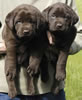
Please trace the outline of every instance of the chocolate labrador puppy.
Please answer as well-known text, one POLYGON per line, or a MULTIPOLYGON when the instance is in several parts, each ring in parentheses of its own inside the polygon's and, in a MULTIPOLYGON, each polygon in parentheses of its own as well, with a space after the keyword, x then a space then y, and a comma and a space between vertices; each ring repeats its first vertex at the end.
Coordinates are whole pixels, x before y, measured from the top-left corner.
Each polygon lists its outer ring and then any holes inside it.
POLYGON ((59 89, 58 85, 60 81, 65 79, 66 75, 66 64, 67 60, 70 47, 76 35, 77 30, 76 29, 74 25, 78 22, 78 17, 76 13, 71 8, 65 4, 61 3, 58 3, 54 4, 50 6, 43 11, 43 14, 47 21, 49 25, 49 28, 48 37, 51 42, 50 43, 54 45, 49 46, 49 52, 51 52, 47 54, 50 55, 48 59, 50 60, 55 70, 55 79, 54 83, 52 87, 52 91, 55 93, 58 93, 59 89), (56 88, 55 86, 56 83, 56 88))
POLYGON ((15 84, 15 79, 17 75, 17 68, 21 66, 25 66, 23 67, 27 68, 28 80, 28 90, 29 94, 34 94, 35 92, 33 81, 33 75, 37 73, 38 71, 42 56, 43 56, 44 51, 46 48, 48 41, 46 33, 47 27, 46 21, 38 9, 30 5, 24 4, 17 7, 7 15, 5 21, 6 23, 3 30, 3 38, 5 42, 7 50, 7 53, 5 63, 5 68, 6 78, 8 83, 9 91, 8 95, 12 98, 16 96, 17 94, 17 92, 15 84))

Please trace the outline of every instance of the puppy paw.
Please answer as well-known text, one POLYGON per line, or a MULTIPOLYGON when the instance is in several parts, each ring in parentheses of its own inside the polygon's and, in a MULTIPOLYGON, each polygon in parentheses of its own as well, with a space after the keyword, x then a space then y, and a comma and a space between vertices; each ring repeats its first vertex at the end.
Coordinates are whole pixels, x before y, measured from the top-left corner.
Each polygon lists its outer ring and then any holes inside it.
POLYGON ((30 95, 34 95, 35 94, 35 90, 34 85, 33 86, 30 82, 28 89, 27 90, 29 94, 30 95))
POLYGON ((8 93, 8 95, 11 99, 17 96, 17 93, 16 88, 11 88, 8 93))
POLYGON ((14 79, 16 75, 16 69, 12 69, 14 68, 10 69, 10 68, 6 70, 6 76, 8 80, 14 80, 14 79))
POLYGON ((66 75, 64 72, 57 72, 55 77, 56 77, 57 80, 60 81, 65 79, 66 75))
POLYGON ((34 95, 35 94, 35 90, 30 88, 28 91, 29 95, 34 95))
POLYGON ((36 67, 32 66, 28 66, 27 71, 30 76, 32 76, 36 74, 38 69, 36 67))

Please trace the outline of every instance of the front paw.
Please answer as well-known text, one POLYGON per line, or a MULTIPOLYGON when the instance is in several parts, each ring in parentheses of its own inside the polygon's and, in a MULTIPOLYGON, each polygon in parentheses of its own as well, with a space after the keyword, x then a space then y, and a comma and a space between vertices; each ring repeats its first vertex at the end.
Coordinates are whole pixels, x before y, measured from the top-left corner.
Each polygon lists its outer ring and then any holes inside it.
POLYGON ((17 92, 16 88, 12 88, 10 89, 9 90, 8 95, 11 99, 17 96, 17 92))
POLYGON ((65 72, 57 72, 55 77, 57 77, 55 78, 59 81, 64 80, 66 76, 65 72))
POLYGON ((34 95, 35 93, 35 91, 34 86, 29 85, 28 90, 27 88, 29 95, 34 95))
POLYGON ((30 76, 31 76, 35 75, 38 71, 39 70, 35 67, 37 66, 30 66, 30 65, 27 67, 27 71, 30 76))
POLYGON ((8 80, 14 80, 14 79, 16 75, 16 69, 10 68, 6 70, 6 76, 8 80))

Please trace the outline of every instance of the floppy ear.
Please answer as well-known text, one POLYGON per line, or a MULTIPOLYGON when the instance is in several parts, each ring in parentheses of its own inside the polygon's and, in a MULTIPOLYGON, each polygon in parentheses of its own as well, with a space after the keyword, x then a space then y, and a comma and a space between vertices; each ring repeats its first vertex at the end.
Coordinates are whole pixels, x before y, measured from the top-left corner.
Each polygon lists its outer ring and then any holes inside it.
POLYGON ((72 10, 71 11, 73 16, 72 17, 72 25, 74 25, 78 22, 79 18, 76 13, 72 10))
POLYGON ((47 21, 49 21, 49 13, 52 8, 50 5, 49 7, 45 8, 47 9, 44 9, 42 13, 44 17, 46 20, 47 21))
POLYGON ((14 24, 14 16, 13 12, 10 12, 6 17, 5 21, 7 26, 8 26, 10 30, 13 30, 14 24))
POLYGON ((79 18, 77 14, 75 12, 71 7, 67 6, 67 10, 68 8, 69 13, 71 16, 71 25, 74 25, 78 22, 79 18))
POLYGON ((9 13, 8 14, 6 17, 5 21, 7 26, 8 26, 10 30, 13 30, 14 28, 14 19, 20 8, 16 7, 18 8, 16 8, 12 11, 9 13))

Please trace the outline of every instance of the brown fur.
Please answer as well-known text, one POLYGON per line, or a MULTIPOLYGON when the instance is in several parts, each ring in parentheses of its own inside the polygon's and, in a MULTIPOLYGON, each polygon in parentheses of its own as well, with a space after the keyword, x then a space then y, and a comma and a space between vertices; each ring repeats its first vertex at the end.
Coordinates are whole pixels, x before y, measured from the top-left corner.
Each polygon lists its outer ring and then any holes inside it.
POLYGON ((38 9, 30 5, 26 5, 24 4, 17 7, 12 11, 9 13, 8 14, 5 21, 6 21, 6 23, 3 30, 3 38, 5 42, 7 50, 7 52, 5 64, 5 71, 8 84, 9 90, 9 91, 8 95, 12 98, 16 96, 17 94, 17 92, 15 84, 15 79, 17 75, 17 70, 18 66, 25 66, 23 67, 27 68, 28 80, 28 90, 27 90, 31 95, 35 93, 35 91, 33 81, 33 75, 37 73, 38 71, 40 62, 44 51, 46 47, 47 42, 48 42, 46 33, 47 27, 46 21, 45 20, 42 15, 38 9))
POLYGON ((50 6, 43 11, 43 14, 47 21, 49 25, 49 31, 48 35, 49 37, 47 38, 51 38, 52 45, 50 47, 49 45, 49 50, 48 54, 50 54, 49 58, 48 58, 51 62, 55 70, 55 79, 54 83, 52 87, 52 91, 55 93, 58 93, 59 89, 59 85, 58 87, 60 81, 64 80, 66 76, 66 64, 67 60, 70 47, 76 35, 76 31, 77 33, 75 26, 74 26, 77 22, 78 21, 78 17, 76 13, 68 6, 65 4, 61 3, 57 3, 55 4, 54 4, 50 6))

